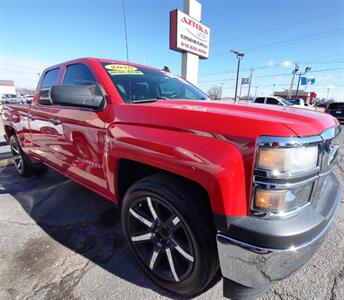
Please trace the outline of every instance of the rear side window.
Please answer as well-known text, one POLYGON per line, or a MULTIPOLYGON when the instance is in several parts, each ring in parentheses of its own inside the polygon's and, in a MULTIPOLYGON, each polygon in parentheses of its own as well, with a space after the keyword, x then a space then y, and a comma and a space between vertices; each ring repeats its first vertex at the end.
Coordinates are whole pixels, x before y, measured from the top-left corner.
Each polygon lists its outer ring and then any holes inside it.
POLYGON ((278 104, 276 105, 280 104, 278 100, 273 98, 267 98, 267 102, 265 103, 270 104, 276 104, 274 105, 278 104))
POLYGON ((329 109, 344 109, 344 103, 333 103, 329 105, 329 109))
POLYGON ((63 81, 63 84, 70 85, 89 85, 97 83, 93 75, 90 70, 86 65, 82 64, 72 64, 74 65, 69 65, 66 70, 63 81))
POLYGON ((255 103, 264 103, 264 99, 266 99, 264 97, 260 97, 255 99, 255 103))
POLYGON ((41 89, 42 88, 48 88, 54 85, 56 85, 57 81, 58 71, 59 73, 59 68, 54 69, 50 70, 49 71, 45 73, 42 85, 41 89))

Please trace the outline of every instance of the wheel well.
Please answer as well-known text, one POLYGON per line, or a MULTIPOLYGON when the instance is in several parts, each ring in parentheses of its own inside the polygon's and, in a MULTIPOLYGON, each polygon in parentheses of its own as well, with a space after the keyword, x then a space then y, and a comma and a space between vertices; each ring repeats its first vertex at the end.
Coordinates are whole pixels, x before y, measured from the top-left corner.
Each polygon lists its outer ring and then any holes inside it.
POLYGON ((208 194, 204 187, 198 183, 184 177, 164 170, 144 164, 139 162, 125 159, 120 159, 118 164, 118 168, 117 179, 118 177, 117 185, 119 196, 121 202, 126 192, 134 183, 143 178, 150 175, 157 173, 161 173, 175 178, 179 178, 189 185, 191 189, 199 194, 203 199, 207 199, 207 205, 211 211, 210 203, 208 194))
POLYGON ((11 126, 5 125, 5 133, 8 140, 9 140, 11 136, 16 134, 15 131, 11 126))

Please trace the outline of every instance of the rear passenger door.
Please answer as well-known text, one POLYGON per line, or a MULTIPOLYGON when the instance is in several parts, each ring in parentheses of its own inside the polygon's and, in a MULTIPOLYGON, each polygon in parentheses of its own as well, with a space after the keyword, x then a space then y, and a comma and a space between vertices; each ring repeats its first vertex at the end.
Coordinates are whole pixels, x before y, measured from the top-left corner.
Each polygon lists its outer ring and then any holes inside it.
POLYGON ((57 84, 60 68, 54 68, 47 71, 43 75, 43 79, 38 94, 36 94, 34 102, 31 107, 29 117, 29 124, 33 146, 35 155, 41 160, 47 163, 55 162, 59 167, 60 161, 55 159, 53 146, 57 144, 63 143, 64 138, 63 137, 62 124, 54 124, 54 117, 56 113, 56 108, 52 106, 49 96, 50 87, 57 84), (54 141, 52 145, 51 141, 54 141))
POLYGON ((268 97, 266 101, 266 104, 278 105, 282 105, 278 100, 274 98, 268 97))

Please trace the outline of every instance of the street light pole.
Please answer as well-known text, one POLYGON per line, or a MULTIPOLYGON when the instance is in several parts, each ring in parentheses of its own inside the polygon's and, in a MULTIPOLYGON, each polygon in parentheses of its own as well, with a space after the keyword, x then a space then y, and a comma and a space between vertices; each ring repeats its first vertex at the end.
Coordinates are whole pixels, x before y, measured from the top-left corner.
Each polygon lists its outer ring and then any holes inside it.
POLYGON ((289 100, 292 96, 292 90, 294 83, 295 76, 298 70, 299 70, 299 66, 296 62, 295 65, 295 67, 292 73, 293 74, 289 90, 288 96, 289 100))
POLYGON ((301 75, 304 75, 310 71, 311 69, 311 67, 306 67, 304 73, 302 74, 301 72, 297 75, 299 75, 298 82, 297 86, 296 93, 295 97, 297 97, 299 88, 301 75))
POLYGON ((240 69, 240 62, 243 57, 244 57, 244 53, 242 52, 237 51, 232 49, 231 52, 236 55, 237 59, 238 59, 237 70, 236 82, 235 91, 235 95, 234 102, 238 101, 237 100, 237 95, 238 85, 240 69))
POLYGON ((273 97, 274 95, 274 93, 276 84, 273 84, 272 95, 273 97))
POLYGON ((257 90, 258 86, 255 86, 255 98, 257 94, 257 90))
POLYGON ((251 84, 252 80, 252 76, 254 69, 252 68, 249 70, 251 71, 250 76, 249 87, 248 88, 247 101, 248 103, 250 96, 251 84))

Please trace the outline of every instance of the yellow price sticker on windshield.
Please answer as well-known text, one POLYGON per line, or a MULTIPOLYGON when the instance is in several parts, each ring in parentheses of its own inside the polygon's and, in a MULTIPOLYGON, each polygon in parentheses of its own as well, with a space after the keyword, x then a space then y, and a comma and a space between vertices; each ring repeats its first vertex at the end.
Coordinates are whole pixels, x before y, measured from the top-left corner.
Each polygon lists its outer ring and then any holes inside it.
POLYGON ((135 67, 127 65, 115 64, 107 64, 109 65, 105 65, 105 67, 110 75, 114 76, 115 75, 143 75, 144 73, 135 67))

